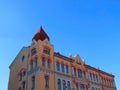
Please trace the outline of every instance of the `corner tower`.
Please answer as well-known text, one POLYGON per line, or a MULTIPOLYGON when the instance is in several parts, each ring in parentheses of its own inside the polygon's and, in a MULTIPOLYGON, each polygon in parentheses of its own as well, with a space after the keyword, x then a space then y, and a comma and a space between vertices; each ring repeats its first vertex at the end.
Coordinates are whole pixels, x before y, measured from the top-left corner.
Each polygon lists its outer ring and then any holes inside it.
POLYGON ((45 32, 42 27, 43 26, 41 26, 37 33, 35 35, 32 39, 32 43, 30 47, 30 56, 29 61, 28 76, 28 90, 32 90, 30 89, 36 90, 40 90, 38 89, 45 90, 54 90, 54 65, 53 61, 54 49, 53 45, 51 45, 49 37, 45 32))

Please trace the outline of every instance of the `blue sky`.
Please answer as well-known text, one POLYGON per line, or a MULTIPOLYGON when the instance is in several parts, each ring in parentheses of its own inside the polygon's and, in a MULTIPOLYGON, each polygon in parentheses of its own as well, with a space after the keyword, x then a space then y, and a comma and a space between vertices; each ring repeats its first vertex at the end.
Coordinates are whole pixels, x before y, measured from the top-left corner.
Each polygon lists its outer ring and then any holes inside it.
POLYGON ((32 38, 39 28, 42 25, 45 31, 46 31, 50 38, 51 42, 54 46, 56 52, 60 52, 62 54, 66 56, 69 56, 70 52, 74 57, 77 53, 78 54, 86 61, 86 63, 97 68, 98 67, 103 70, 107 72, 112 73, 115 75, 115 79, 117 87, 118 90, 120 90, 120 73, 118 69, 120 68, 119 60, 120 58, 120 1, 118 0, 33 0, 0 0, 0 44, 1 48, 0 49, 1 53, 0 58, 1 61, 0 66, 1 81, 0 90, 7 90, 8 85, 9 73, 9 66, 14 59, 15 57, 23 46, 27 46, 31 44, 31 40, 32 38))

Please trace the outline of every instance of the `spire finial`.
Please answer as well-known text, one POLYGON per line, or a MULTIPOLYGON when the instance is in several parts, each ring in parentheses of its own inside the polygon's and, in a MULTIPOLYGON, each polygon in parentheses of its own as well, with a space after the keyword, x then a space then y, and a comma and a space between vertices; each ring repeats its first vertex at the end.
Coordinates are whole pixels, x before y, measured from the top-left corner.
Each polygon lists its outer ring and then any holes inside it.
POLYGON ((37 33, 40 33, 41 29, 42 31, 43 29, 41 24, 40 28, 39 28, 37 33))

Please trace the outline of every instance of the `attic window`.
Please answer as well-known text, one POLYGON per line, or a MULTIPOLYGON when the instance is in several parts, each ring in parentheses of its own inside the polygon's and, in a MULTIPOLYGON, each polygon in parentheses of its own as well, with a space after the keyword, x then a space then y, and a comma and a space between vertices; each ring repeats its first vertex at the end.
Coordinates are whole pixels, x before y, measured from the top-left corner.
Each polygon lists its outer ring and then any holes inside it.
POLYGON ((43 53, 48 54, 50 54, 50 49, 46 48, 44 48, 43 53))
POLYGON ((80 65, 81 65, 81 61, 80 63, 77 59, 76 63, 80 65))

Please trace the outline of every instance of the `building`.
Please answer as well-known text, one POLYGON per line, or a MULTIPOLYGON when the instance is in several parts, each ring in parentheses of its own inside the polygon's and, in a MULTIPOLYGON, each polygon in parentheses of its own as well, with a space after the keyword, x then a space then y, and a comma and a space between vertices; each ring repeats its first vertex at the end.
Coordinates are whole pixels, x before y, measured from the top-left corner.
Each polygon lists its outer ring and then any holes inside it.
POLYGON ((50 43, 50 39, 49 37, 44 31, 42 27, 40 27, 40 28, 33 38, 32 39, 32 43, 31 45, 27 47, 23 47, 16 57, 15 59, 11 64, 9 68, 10 68, 10 73, 8 86, 8 90, 117 90, 116 88, 114 79, 114 75, 111 74, 98 69, 86 64, 80 57, 81 56, 77 55, 75 57, 71 57, 73 56, 67 57, 59 53, 54 51, 54 46, 50 43))

